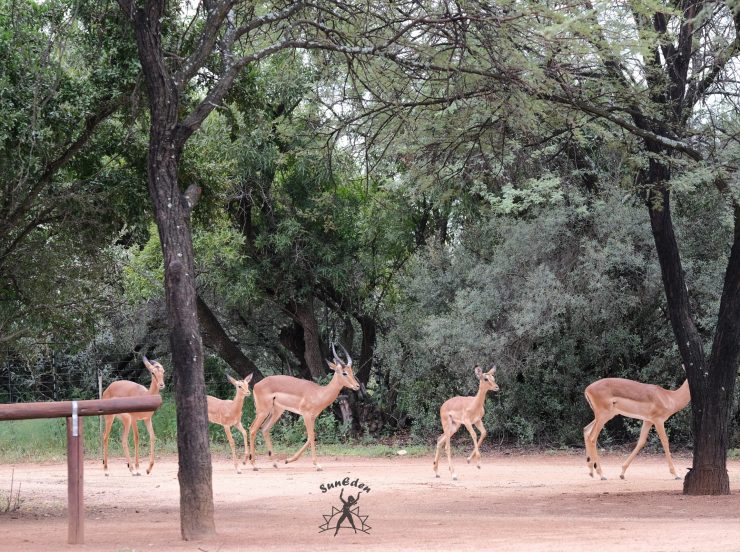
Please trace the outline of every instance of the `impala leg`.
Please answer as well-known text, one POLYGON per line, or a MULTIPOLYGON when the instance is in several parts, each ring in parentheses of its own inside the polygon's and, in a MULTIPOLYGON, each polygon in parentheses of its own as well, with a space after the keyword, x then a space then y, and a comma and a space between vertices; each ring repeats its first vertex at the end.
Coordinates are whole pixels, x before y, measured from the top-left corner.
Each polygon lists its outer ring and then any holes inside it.
POLYGON ((231 450, 233 463, 238 474, 241 473, 236 457, 235 443, 231 431, 231 426, 223 424, 222 427, 223 427, 227 437, 231 450))
POLYGON ((151 417, 143 419, 148 432, 149 438, 150 447, 149 464, 146 473, 149 474, 152 472, 154 463, 154 457, 155 443, 156 439, 154 431, 151 417))
POLYGON ((457 476, 452 463, 451 454, 451 439, 460 426, 456 424, 452 416, 449 416, 450 424, 450 429, 446 441, 445 446, 448 462, 449 469, 451 473, 453 480, 457 480, 457 476))
POLYGON ((586 461, 589 469, 589 473, 590 477, 593 477, 594 468, 594 464, 592 462, 593 454, 590 443, 589 436, 592 429, 596 421, 595 419, 590 423, 584 427, 583 431, 585 448, 587 457, 586 461))
POLYGON ((258 469, 255 464, 255 449, 256 435, 262 425, 269 416, 271 411, 266 411, 260 412, 258 411, 253 422, 250 426, 249 435, 250 433, 249 458, 254 470, 257 471, 258 469))
POLYGON ((433 465, 436 478, 440 477, 438 473, 438 466, 442 448, 445 444, 447 436, 444 433, 438 437, 437 442, 434 461, 433 465))
POLYGON ((245 452, 243 463, 246 465, 247 461, 247 454, 249 441, 248 437, 247 432, 243 426, 241 421, 239 421, 236 426, 242 435, 244 444, 245 452))
POLYGON ((675 479, 681 479, 681 477, 676 474, 676 470, 670 453, 669 443, 667 435, 664 428, 664 421, 656 421, 655 426, 666 456, 669 466, 670 473, 674 476, 675 479))
POLYGON ((650 429, 652 428, 653 423, 646 420, 643 423, 638 441, 635 448, 626 460, 622 466, 622 472, 620 475, 620 479, 625 479, 625 474, 626 470, 634 459, 638 454, 646 443, 650 429))
POLYGON ((597 418, 595 421, 591 430, 587 437, 587 439, 591 448, 592 455, 591 459, 593 467, 602 480, 606 480, 606 478, 603 474, 597 448, 597 439, 606 422, 612 418, 602 419, 597 418))
POLYGON ((137 420, 133 419, 132 420, 131 426, 132 424, 134 443, 134 461, 135 475, 140 475, 139 468, 139 435, 138 424, 137 420))
POLYGON ((487 432, 483 423, 480 419, 475 425, 478 429, 480 433, 480 436, 478 442, 478 446, 479 450, 487 434, 487 432))
POLYGON ((108 467, 108 449, 110 432, 115 416, 113 415, 107 415, 103 417, 105 421, 105 426, 103 440, 103 460, 104 472, 105 476, 109 476, 108 467))
POLYGON ((480 453, 477 446, 478 437, 473 427, 469 422, 464 424, 470 434, 473 442, 473 450, 467 458, 467 464, 474 458, 478 459, 477 460, 477 466, 480 470, 480 453))
POLYGON ((128 467, 132 475, 137 475, 134 471, 133 466, 131 461, 130 452, 128 444, 128 437, 131 426, 132 421, 130 416, 125 414, 120 417, 123 424, 122 437, 122 445, 126 458, 128 467))
POLYGON ((478 462, 477 466, 480 470, 480 458, 481 460, 480 448, 487 434, 487 432, 483 424, 482 420, 479 420, 475 425, 478 429, 480 433, 479 439, 477 443, 478 455, 478 462))
POLYGON ((273 446, 271 439, 270 430, 279 420, 284 413, 284 409, 273 408, 269 418, 262 427, 261 429, 264 440, 268 450, 268 457, 273 460, 273 466, 278 469, 278 465, 274 457, 273 446))

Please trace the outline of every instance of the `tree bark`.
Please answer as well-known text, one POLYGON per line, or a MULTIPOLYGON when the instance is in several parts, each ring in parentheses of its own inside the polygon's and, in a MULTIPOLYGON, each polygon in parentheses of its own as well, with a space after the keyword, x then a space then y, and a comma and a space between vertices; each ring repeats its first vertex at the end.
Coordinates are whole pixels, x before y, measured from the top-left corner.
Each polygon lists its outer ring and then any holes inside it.
POLYGON ((170 343, 174 373, 179 469, 181 536, 186 540, 201 538, 215 533, 212 475, 205 383, 203 369, 203 348, 197 316, 197 297, 194 280, 194 264, 190 218, 192 206, 189 195, 181 193, 178 183, 178 169, 184 139, 178 137, 179 93, 167 70, 162 53, 161 27, 164 5, 158 2, 148 2, 143 9, 127 2, 118 0, 132 18, 140 60, 147 88, 151 121, 147 165, 148 188, 153 203, 164 259, 166 308, 170 331, 170 343))
POLYGON ((318 325, 313 309, 313 297, 300 303, 295 303, 292 307, 293 314, 303 329, 305 350, 304 357, 312 378, 315 380, 326 374, 323 361, 320 345, 320 335, 318 325))
POLYGON ((727 271, 714 345, 708 363, 704 354, 702 340, 691 317, 689 298, 671 216, 670 193, 665 184, 670 178, 669 168, 651 159, 647 180, 651 187, 648 198, 651 226, 660 265, 670 321, 687 374, 692 400, 692 428, 694 436, 693 465, 684 481, 684 493, 698 495, 730 494, 729 479, 726 468, 729 423, 735 379, 740 352, 737 342, 740 337, 740 254, 737 237, 733 246, 727 271))
POLYGON ((213 312, 199 294, 197 300, 198 317, 201 326, 204 342, 207 347, 214 350, 225 362, 243 378, 253 373, 253 384, 259 381, 265 377, 256 365, 243 353, 239 347, 228 335, 213 312))

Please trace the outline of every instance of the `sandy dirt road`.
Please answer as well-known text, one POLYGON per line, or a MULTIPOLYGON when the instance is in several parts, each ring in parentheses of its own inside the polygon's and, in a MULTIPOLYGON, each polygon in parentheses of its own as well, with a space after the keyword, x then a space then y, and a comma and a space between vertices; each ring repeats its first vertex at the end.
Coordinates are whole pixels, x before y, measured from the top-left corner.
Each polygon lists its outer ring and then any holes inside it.
MULTIPOLYGON (((308 550, 414 550, 629 551, 740 551, 740 461, 729 462, 732 495, 720 497, 689 497, 681 495, 681 481, 672 480, 662 455, 640 455, 632 465, 624 482, 618 478, 622 456, 606 455, 603 460, 608 482, 589 479, 583 455, 561 454, 518 455, 486 452, 481 471, 457 457, 459 480, 452 482, 444 465, 439 480, 433 477, 431 457, 370 459, 347 457, 323 457, 324 472, 316 472, 307 459, 275 470, 263 460, 257 473, 247 469, 237 476, 224 453, 214 453, 214 489, 217 536, 195 543, 180 541, 176 457, 158 458, 152 476, 131 477, 121 458, 111 460, 111 477, 104 477, 100 461, 90 459, 85 466, 86 545, 66 545, 66 464, 24 464, 0 466, 0 492, 7 492, 13 467, 23 502, 19 511, 0 514, 0 550, 26 551, 67 550, 92 551, 191 551, 214 552, 308 550), (354 533, 345 520, 336 537, 333 530, 319 532, 325 516, 336 512, 330 526, 335 527, 342 506, 337 488, 322 492, 320 486, 346 478, 371 487, 356 503, 369 531, 354 533)), ((681 474, 690 463, 690 458, 679 455, 674 459, 681 474)), ((357 487, 347 486, 343 497, 357 496, 357 487)), ((360 528, 362 520, 352 515, 360 528)))

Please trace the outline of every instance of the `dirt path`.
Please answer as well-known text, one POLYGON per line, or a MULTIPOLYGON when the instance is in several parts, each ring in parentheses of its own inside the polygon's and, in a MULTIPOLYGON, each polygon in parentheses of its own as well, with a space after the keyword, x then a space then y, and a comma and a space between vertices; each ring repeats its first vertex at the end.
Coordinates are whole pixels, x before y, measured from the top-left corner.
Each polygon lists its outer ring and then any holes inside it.
MULTIPOLYGON (((641 455, 630 468, 626 482, 618 479, 622 456, 604 456, 606 482, 589 479, 583 457, 573 454, 506 455, 486 453, 482 471, 457 458, 459 481, 451 481, 445 467, 440 480, 433 477, 430 458, 369 459, 346 457, 322 459, 325 471, 315 472, 307 459, 276 470, 263 461, 259 472, 246 470, 238 476, 224 455, 215 455, 214 479, 217 537, 203 542, 182 542, 179 537, 177 458, 158 458, 152 476, 131 477, 121 459, 112 459, 110 478, 104 478, 100 462, 91 460, 85 465, 86 546, 66 546, 66 464, 16 464, 15 482, 21 484, 22 507, 19 512, 0 514, 0 550, 158 551, 163 550, 214 552, 308 550, 525 550, 529 552, 556 550, 645 551, 740 550, 740 461, 730 461, 731 497, 683 497, 680 482, 672 480, 662 456, 641 455), (319 485, 345 479, 368 485, 371 491, 362 493, 357 506, 371 528, 367 534, 343 528, 335 538, 333 529, 319 534, 319 527, 333 507, 341 508, 338 489, 322 492, 319 485)), ((8 493, 12 466, 0 466, 0 493, 8 493)), ((684 474, 689 458, 677 456, 676 467, 684 474)), ((357 495, 357 487, 347 486, 343 498, 357 495)))

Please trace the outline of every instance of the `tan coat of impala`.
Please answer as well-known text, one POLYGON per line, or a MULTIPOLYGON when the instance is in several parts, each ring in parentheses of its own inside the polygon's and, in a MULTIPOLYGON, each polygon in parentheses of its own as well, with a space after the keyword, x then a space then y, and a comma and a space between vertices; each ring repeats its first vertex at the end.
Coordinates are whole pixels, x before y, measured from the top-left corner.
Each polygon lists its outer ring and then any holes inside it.
POLYGON ((664 450, 671 474, 677 479, 681 479, 676 473, 670 452, 668 439, 664 427, 665 421, 675 413, 687 406, 691 400, 688 379, 677 390, 671 391, 658 386, 620 378, 605 378, 591 384, 584 390, 585 397, 594 413, 594 420, 585 427, 583 431, 590 477, 596 471, 602 480, 606 479, 602 472, 601 465, 597 449, 597 439, 605 424, 615 416, 620 415, 641 420, 643 424, 636 447, 623 464, 620 478, 624 480, 626 470, 645 444, 651 428, 654 424, 664 450))
POLYGON ((236 394, 233 400, 226 400, 217 398, 209 395, 207 398, 208 418, 210 422, 221 425, 224 429, 231 449, 233 462, 237 473, 241 473, 236 456, 235 444, 231 431, 231 426, 235 425, 243 436, 245 451, 243 463, 246 465, 248 445, 248 440, 247 433, 241 422, 244 402, 245 398, 251 395, 249 388, 249 383, 252 379, 253 374, 250 374, 242 380, 237 380, 227 375, 228 380, 236 389, 236 394))
MULTIPOLYGON (((105 426, 103 441, 103 462, 105 475, 108 476, 108 446, 110 429, 115 418, 120 419, 123 425, 122 438, 122 444, 127 460, 127 464, 132 475, 139 475, 139 435, 137 421, 143 421, 148 431, 150 440, 150 454, 149 465, 146 471, 147 474, 151 473, 154 463, 154 454, 155 436, 152 421, 153 411, 149 412, 125 413, 104 416, 105 426), (133 427, 135 456, 135 463, 132 465, 128 444, 128 433, 133 427)), ((165 385, 164 380, 165 375, 163 366, 155 361, 150 361, 144 356, 143 361, 152 378, 149 388, 129 380, 120 380, 112 382, 103 393, 102 399, 151 395, 158 395, 165 385)))
POLYGON ((310 445, 313 462, 318 471, 322 470, 316 459, 314 424, 319 414, 336 399, 340 391, 345 387, 359 391, 360 385, 355 379, 352 368, 352 360, 348 353, 343 349, 347 358, 346 362, 340 360, 333 346, 334 362, 327 361, 330 369, 335 372, 331 380, 326 386, 321 386, 311 381, 283 375, 268 376, 253 386, 253 394, 256 412, 255 419, 250 427, 250 460, 254 470, 258 470, 255 464, 255 441, 257 430, 261 431, 268 449, 268 456, 273 459, 273 465, 277 468, 277 463, 273 457, 273 448, 269 432, 271 428, 287 410, 303 417, 307 433, 307 441, 294 455, 285 460, 286 464, 297 460, 310 445))
POLYGON ((485 374, 479 366, 475 366, 474 371, 479 383, 479 388, 476 396, 456 396, 446 401, 440 408, 440 417, 444 433, 438 438, 437 443, 434 462, 435 477, 439 477, 438 468, 442 446, 445 446, 449 468, 453 480, 458 479, 452 463, 451 456, 451 439, 461 426, 465 426, 471 435, 473 442, 473 451, 467 459, 468 464, 475 457, 477 461, 477 466, 480 470, 480 460, 481 456, 479 448, 487 434, 482 421, 485 412, 484 405, 486 396, 489 391, 497 392, 499 388, 495 381, 496 366, 495 365, 485 374), (478 427, 481 437, 477 437, 473 426, 478 427))

